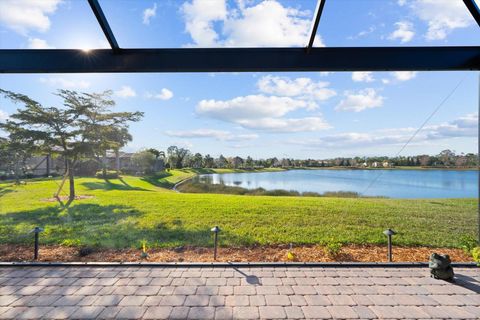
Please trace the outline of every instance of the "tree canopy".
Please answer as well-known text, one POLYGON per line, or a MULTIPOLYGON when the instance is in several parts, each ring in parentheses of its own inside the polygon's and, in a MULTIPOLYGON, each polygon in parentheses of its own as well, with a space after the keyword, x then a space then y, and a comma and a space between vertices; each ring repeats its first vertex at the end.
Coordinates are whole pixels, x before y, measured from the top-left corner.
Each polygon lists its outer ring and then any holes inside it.
POLYGON ((111 99, 112 91, 107 91, 100 93, 81 93, 69 90, 59 90, 56 95, 63 99, 62 107, 46 107, 25 95, 0 89, 0 93, 16 103, 22 104, 23 108, 19 109, 4 123, 0 124, 0 128, 7 132, 11 141, 20 141, 24 144, 29 144, 37 152, 46 152, 62 156, 65 160, 66 170, 69 174, 70 184, 70 200, 74 199, 75 195, 74 182, 74 168, 80 158, 98 158, 103 155, 109 150, 118 150, 132 139, 128 131, 129 123, 141 120, 143 112, 112 112, 111 108, 115 106, 115 102, 111 99))

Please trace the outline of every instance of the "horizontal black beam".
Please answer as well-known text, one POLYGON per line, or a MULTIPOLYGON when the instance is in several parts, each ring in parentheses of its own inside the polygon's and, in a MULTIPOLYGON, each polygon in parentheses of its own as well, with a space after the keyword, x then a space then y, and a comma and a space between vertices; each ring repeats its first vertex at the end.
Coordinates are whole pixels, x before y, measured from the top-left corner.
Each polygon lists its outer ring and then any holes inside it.
POLYGON ((480 47, 363 47, 313 48, 307 55, 304 48, 207 48, 161 49, 121 49, 116 53, 108 49, 86 51, 65 49, 47 49, 41 50, 19 49, 0 49, 0 73, 78 73, 175 72, 264 72, 287 71, 387 71, 416 70, 420 71, 449 70, 480 70, 480 47))

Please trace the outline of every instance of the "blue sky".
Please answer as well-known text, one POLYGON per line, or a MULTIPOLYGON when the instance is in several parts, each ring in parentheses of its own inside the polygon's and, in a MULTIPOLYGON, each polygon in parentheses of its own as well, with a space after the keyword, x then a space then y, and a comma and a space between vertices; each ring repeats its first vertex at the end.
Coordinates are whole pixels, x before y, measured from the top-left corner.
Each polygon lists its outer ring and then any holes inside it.
MULTIPOLYGON (((292 73, 118 74, 62 74, 0 75, 0 87, 25 94, 47 105, 60 105, 60 101, 51 93, 60 88, 94 92, 112 89, 119 110, 140 110, 145 112, 145 118, 131 127, 134 140, 125 148, 132 152, 147 146, 164 149, 173 144, 187 147, 194 152, 260 157, 326 158, 340 156, 395 155, 435 108, 459 85, 451 96, 402 154, 436 153, 447 148, 460 152, 476 152, 477 144, 478 98, 479 76, 477 72, 406 72, 344 73, 297 72, 292 73)), ((308 39, 316 1, 241 1, 205 0, 201 1, 99 0, 121 47, 191 47, 304 46, 308 39)), ((327 1, 315 42, 315 46, 379 46, 480 45, 480 30, 460 0, 342 0, 327 1)), ((0 5, 0 48, 104 48, 108 45, 86 1, 82 0, 1 0, 0 5)), ((0 100, 0 122, 16 111, 16 106, 5 100, 0 100)))

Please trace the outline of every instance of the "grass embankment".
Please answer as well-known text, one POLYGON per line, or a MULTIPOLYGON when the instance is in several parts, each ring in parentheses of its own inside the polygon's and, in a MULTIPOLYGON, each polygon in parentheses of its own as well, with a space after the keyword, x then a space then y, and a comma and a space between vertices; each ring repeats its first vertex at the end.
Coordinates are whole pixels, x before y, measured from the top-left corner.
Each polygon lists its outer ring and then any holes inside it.
POLYGON ((202 168, 196 169, 188 169, 178 169, 166 171, 152 175, 143 178, 141 179, 145 181, 158 187, 164 188, 171 189, 176 185, 183 181, 187 180, 199 174, 224 173, 231 173, 254 172, 267 172, 284 171, 284 169, 278 168, 270 168, 249 170, 241 169, 206 169, 202 168))
POLYGON ((177 186, 176 190, 185 193, 202 193, 225 194, 240 195, 263 196, 285 196, 296 197, 300 196, 309 197, 333 197, 352 198, 365 197, 356 192, 343 191, 333 192, 326 192, 321 194, 316 192, 300 192, 293 190, 285 190, 281 189, 267 190, 263 188, 248 189, 246 188, 235 186, 228 186, 224 184, 211 184, 193 181, 185 181, 187 182, 177 186))
POLYGON ((212 241, 210 228, 215 225, 221 226, 220 242, 225 246, 265 245, 286 244, 326 244, 332 241, 357 244, 385 244, 386 238, 381 232, 390 226, 400 233, 393 238, 396 245, 422 245, 444 247, 458 247, 461 235, 475 236, 477 199, 432 199, 428 200, 343 198, 244 196, 212 194, 189 194, 177 193, 163 187, 172 185, 198 172, 190 170, 171 170, 169 175, 146 178, 128 177, 106 181, 94 178, 78 178, 76 183, 78 195, 90 195, 94 197, 74 201, 67 207, 57 202, 45 201, 57 190, 59 180, 47 180, 27 181, 26 185, 15 186, 10 183, 0 184, 0 244, 13 243, 25 244, 32 242, 32 236, 20 237, 35 226, 46 228, 41 237, 42 244, 84 245, 117 248, 139 247, 142 240, 146 240, 149 247, 200 246, 210 246, 212 241))

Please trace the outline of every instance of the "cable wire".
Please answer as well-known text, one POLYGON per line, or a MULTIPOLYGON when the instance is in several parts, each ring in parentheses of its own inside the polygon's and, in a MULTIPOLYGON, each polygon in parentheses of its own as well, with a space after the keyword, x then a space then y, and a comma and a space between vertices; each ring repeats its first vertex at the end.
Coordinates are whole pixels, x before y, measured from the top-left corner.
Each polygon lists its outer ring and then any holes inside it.
MULTIPOLYGON (((436 107, 420 126, 394 156, 394 157, 398 157, 405 149, 410 143, 425 126, 441 108, 449 99, 453 95, 463 82, 466 77, 465 75, 449 93, 436 107)), ((373 179, 361 194, 365 194, 376 182, 383 175, 384 171, 382 169, 377 176, 373 179)))

